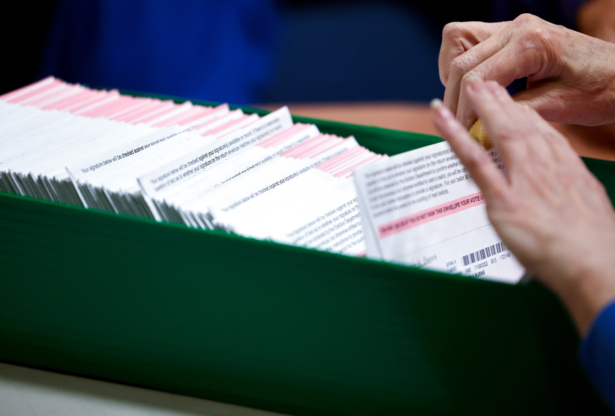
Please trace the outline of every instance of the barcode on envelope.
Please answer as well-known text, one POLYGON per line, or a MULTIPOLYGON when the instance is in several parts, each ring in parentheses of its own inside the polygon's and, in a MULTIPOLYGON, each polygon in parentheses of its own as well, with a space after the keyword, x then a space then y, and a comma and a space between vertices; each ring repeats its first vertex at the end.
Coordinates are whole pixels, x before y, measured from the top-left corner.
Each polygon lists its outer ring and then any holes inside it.
POLYGON ((462 257, 464 267, 465 266, 483 260, 489 257, 493 256, 506 250, 506 246, 501 242, 498 243, 485 248, 469 254, 462 257))

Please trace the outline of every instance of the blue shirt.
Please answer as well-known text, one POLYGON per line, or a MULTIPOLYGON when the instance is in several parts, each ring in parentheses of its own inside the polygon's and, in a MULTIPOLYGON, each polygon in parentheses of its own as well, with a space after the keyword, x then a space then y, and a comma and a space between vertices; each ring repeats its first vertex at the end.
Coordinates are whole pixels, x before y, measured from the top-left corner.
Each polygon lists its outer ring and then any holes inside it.
POLYGON ((615 413, 615 302, 613 302, 602 311, 594 321, 581 345, 580 356, 581 363, 592 381, 612 412, 615 413))

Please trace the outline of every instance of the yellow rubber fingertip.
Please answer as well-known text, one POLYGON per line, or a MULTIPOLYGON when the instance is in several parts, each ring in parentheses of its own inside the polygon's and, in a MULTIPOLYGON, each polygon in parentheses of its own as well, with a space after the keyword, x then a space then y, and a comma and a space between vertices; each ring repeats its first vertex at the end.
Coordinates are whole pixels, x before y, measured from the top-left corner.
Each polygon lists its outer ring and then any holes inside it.
POLYGON ((487 150, 490 150, 493 146, 492 142, 489 137, 482 122, 479 120, 474 123, 474 124, 469 131, 469 135, 483 147, 487 150))

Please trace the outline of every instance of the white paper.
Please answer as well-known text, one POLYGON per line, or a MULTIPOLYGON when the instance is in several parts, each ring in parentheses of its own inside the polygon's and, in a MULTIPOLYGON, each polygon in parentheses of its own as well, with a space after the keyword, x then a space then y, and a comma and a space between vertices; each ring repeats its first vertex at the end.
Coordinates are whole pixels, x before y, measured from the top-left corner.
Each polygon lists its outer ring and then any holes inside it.
MULTIPOLYGON (((482 194, 447 143, 445 142, 404 153, 366 166, 354 171, 363 226, 368 230, 365 234, 368 257, 470 276, 512 283, 518 282, 524 274, 524 269, 504 246, 488 219, 482 194)), ((493 149, 490 154, 497 164, 497 155, 493 149)))

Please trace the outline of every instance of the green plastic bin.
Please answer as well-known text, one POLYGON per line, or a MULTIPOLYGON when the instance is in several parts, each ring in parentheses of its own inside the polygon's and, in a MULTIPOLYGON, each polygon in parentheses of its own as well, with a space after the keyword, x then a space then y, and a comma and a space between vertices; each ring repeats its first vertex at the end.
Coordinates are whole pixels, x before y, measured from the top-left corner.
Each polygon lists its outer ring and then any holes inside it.
MULTIPOLYGON (((558 299, 537 283, 513 286, 268 242, 23 197, 0 193, 0 361, 299 415, 502 415, 601 414, 607 411, 577 363, 578 336, 558 299)), ((296 117, 294 121, 316 124, 323 132, 354 137, 363 145, 376 152, 395 154, 440 141, 437 137, 296 117)), ((615 196, 615 163, 597 160, 584 161, 605 185, 611 197, 615 196)), ((243 108, 248 113, 265 111, 243 108)))

